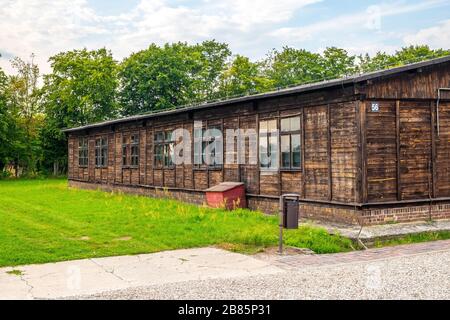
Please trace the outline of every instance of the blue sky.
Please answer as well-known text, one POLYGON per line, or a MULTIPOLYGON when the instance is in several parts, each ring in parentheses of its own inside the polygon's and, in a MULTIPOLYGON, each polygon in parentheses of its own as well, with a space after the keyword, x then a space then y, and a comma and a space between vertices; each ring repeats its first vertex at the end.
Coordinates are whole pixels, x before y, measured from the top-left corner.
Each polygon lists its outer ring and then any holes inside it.
POLYGON ((427 44, 434 48, 450 48, 450 0, 401 0, 387 1, 373 0, 369 1, 295 0, 221 0, 66 0, 0 0, 0 54, 0 67, 12 73, 8 60, 15 55, 26 59, 33 52, 44 73, 51 71, 48 61, 49 57, 61 51, 83 48, 93 49, 104 47, 110 48, 118 61, 131 53, 145 48, 153 42, 159 44, 176 41, 198 42, 209 39, 227 42, 234 53, 250 56, 254 60, 262 58, 270 49, 288 46, 319 52, 329 46, 340 46, 355 54, 367 52, 372 54, 378 51, 393 52, 403 46, 414 44, 427 44))

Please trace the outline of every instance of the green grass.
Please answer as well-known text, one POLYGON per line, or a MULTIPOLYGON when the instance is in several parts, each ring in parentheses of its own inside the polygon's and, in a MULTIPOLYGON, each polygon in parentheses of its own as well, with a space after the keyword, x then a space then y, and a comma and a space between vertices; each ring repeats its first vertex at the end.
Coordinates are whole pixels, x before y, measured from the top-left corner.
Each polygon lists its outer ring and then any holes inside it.
MULTIPOLYGON (((231 212, 185 204, 174 200, 158 199, 97 191, 78 190, 67 187, 67 181, 62 179, 56 180, 24 180, 0 181, 0 266, 9 266, 96 257, 145 253, 184 248, 190 248, 216 245, 236 251, 251 253, 256 252, 262 248, 276 245, 278 237, 277 218, 246 210, 238 210, 231 212)), ((342 237, 328 234, 325 230, 309 226, 303 226, 299 230, 287 231, 285 235, 285 243, 291 246, 309 248, 317 253, 333 253, 351 250, 351 241, 342 237)))
POLYGON ((19 270, 10 270, 12 271, 7 271, 6 274, 18 276, 22 276, 23 275, 23 271, 19 270))
POLYGON ((400 245, 418 243, 431 241, 446 240, 450 239, 450 231, 440 231, 438 232, 428 232, 416 234, 412 234, 393 239, 385 240, 379 240, 374 243, 374 247, 380 248, 381 247, 400 245))

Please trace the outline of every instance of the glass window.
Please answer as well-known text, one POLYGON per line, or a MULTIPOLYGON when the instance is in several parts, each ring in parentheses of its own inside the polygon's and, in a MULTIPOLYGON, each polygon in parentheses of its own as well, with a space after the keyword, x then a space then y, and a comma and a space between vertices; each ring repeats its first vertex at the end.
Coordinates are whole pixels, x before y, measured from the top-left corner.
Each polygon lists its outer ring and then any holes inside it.
POLYGON ((139 135, 137 134, 135 134, 131 136, 131 166, 139 166, 139 135))
POLYGON ((301 128, 300 119, 299 115, 298 117, 285 118, 281 120, 281 162, 282 168, 287 169, 301 169, 301 128))
POLYGON ((173 131, 161 131, 156 133, 155 134, 154 159, 154 164, 156 168, 164 168, 162 167, 169 168, 174 166, 173 162, 175 141, 173 141, 173 131))
POLYGON ((290 159, 291 161, 290 154, 290 136, 288 135, 283 135, 285 136, 281 136, 281 159, 282 167, 285 168, 289 168, 291 165, 290 159))
POLYGON ((108 143, 107 138, 102 137, 104 138, 97 138, 95 142, 95 163, 96 167, 107 167, 108 147, 108 143))
POLYGON ((127 166, 128 164, 128 144, 127 137, 123 136, 122 141, 122 166, 127 166))
POLYGON ((207 129, 205 128, 196 128, 194 132, 194 164, 198 167, 204 165, 208 165, 211 167, 221 167, 222 157, 222 132, 221 127, 217 126, 212 126, 207 129), (209 152, 207 155, 207 150, 209 152))
POLYGON ((268 169, 278 169, 278 145, 277 120, 270 120, 268 121, 261 121, 259 125, 259 147, 260 167, 268 169))
POLYGON ((82 167, 87 167, 88 165, 88 138, 84 137, 80 137, 82 138, 79 138, 79 147, 78 151, 79 159, 79 166, 82 167))

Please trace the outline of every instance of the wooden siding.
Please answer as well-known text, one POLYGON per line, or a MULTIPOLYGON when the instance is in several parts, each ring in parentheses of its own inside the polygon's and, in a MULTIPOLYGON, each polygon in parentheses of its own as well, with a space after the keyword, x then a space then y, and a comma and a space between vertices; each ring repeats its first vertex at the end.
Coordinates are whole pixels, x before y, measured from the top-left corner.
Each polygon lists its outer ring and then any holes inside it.
POLYGON ((400 106, 400 172, 401 200, 422 199, 431 197, 431 122, 430 108, 429 104, 411 103, 402 103, 400 106))
POLYGON ((305 188, 306 198, 317 200, 328 200, 330 195, 328 182, 329 180, 328 143, 328 112, 326 106, 305 108, 305 121, 304 125, 305 129, 305 188))
MULTIPOLYGON (((436 129, 436 157, 435 161, 436 197, 450 197, 450 103, 445 103, 440 105, 439 110, 439 115, 440 133, 437 137, 437 126, 436 129)), ((433 108, 436 108, 435 104, 433 108)))
POLYGON ((357 109, 357 102, 348 104, 340 104, 332 105, 329 109, 330 113, 329 117, 330 125, 329 151, 331 154, 329 158, 330 174, 331 179, 329 180, 331 192, 330 199, 335 201, 344 202, 358 202, 359 192, 357 191, 358 163, 358 136, 356 119, 358 114, 357 109))
MULTIPOLYGON (((388 203, 450 197, 450 94, 446 95, 440 106, 439 115, 440 136, 437 135, 437 124, 436 95, 438 87, 450 87, 450 65, 445 65, 401 74, 382 80, 372 81, 356 87, 345 87, 265 99, 257 101, 231 104, 213 109, 197 110, 84 131, 70 134, 68 144, 69 178, 92 183, 127 185, 139 185, 197 190, 204 190, 223 181, 243 181, 246 185, 247 193, 252 196, 276 197, 284 193, 299 193, 304 200, 345 204, 388 203), (281 170, 272 172, 260 170, 259 165, 249 164, 242 165, 226 164, 220 168, 195 167, 191 164, 180 165, 173 168, 155 169, 153 165, 154 151, 153 139, 156 131, 183 127, 193 136, 194 121, 202 121, 204 126, 222 126, 224 135, 227 129, 259 130, 259 120, 276 120, 279 128, 280 118, 297 115, 302 118, 302 169, 293 171, 281 170), (122 137, 137 133, 140 137, 140 165, 135 168, 122 166, 122 137), (95 168, 95 136, 108 136, 108 167, 104 169, 95 168), (89 164, 86 168, 78 166, 78 136, 89 136, 89 164), (378 112, 372 111, 372 103, 379 104, 378 112)), ((247 141, 245 157, 248 162, 250 155, 247 141)), ((237 149, 223 151, 238 155, 237 149)), ((226 134, 223 138, 225 147, 226 134)))
POLYGON ((383 102, 379 104, 379 112, 371 112, 371 104, 365 104, 366 111, 367 127, 366 143, 367 161, 367 175, 368 197, 368 202, 389 201, 397 200, 397 155, 396 120, 396 104, 394 100, 390 102, 383 102))
POLYGON ((368 99, 378 98, 389 99, 437 99, 437 88, 450 88, 450 64, 448 64, 426 68, 416 71, 396 75, 388 79, 383 79, 370 82, 362 92, 366 94, 368 99))

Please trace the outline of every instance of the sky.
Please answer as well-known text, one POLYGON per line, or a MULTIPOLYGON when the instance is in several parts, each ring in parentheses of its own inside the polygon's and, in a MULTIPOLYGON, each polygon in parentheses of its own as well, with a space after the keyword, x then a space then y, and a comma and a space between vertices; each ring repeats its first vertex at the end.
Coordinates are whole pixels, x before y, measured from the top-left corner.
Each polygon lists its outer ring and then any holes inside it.
POLYGON ((33 52, 43 73, 52 72, 47 58, 62 51, 85 48, 94 49, 105 47, 111 50, 115 58, 119 61, 135 52, 146 48, 152 43, 160 44, 181 41, 195 43, 210 39, 228 43, 233 53, 245 55, 255 60, 263 58, 269 50, 286 46, 305 49, 315 52, 322 52, 326 47, 335 46, 347 49, 351 54, 368 53, 373 54, 379 51, 392 53, 404 46, 414 44, 427 44, 433 48, 450 49, 450 0, 395 0, 391 1, 303 0, 125 0, 0 0, 0 67, 8 73, 13 73, 9 60, 16 55, 27 60, 33 52))

